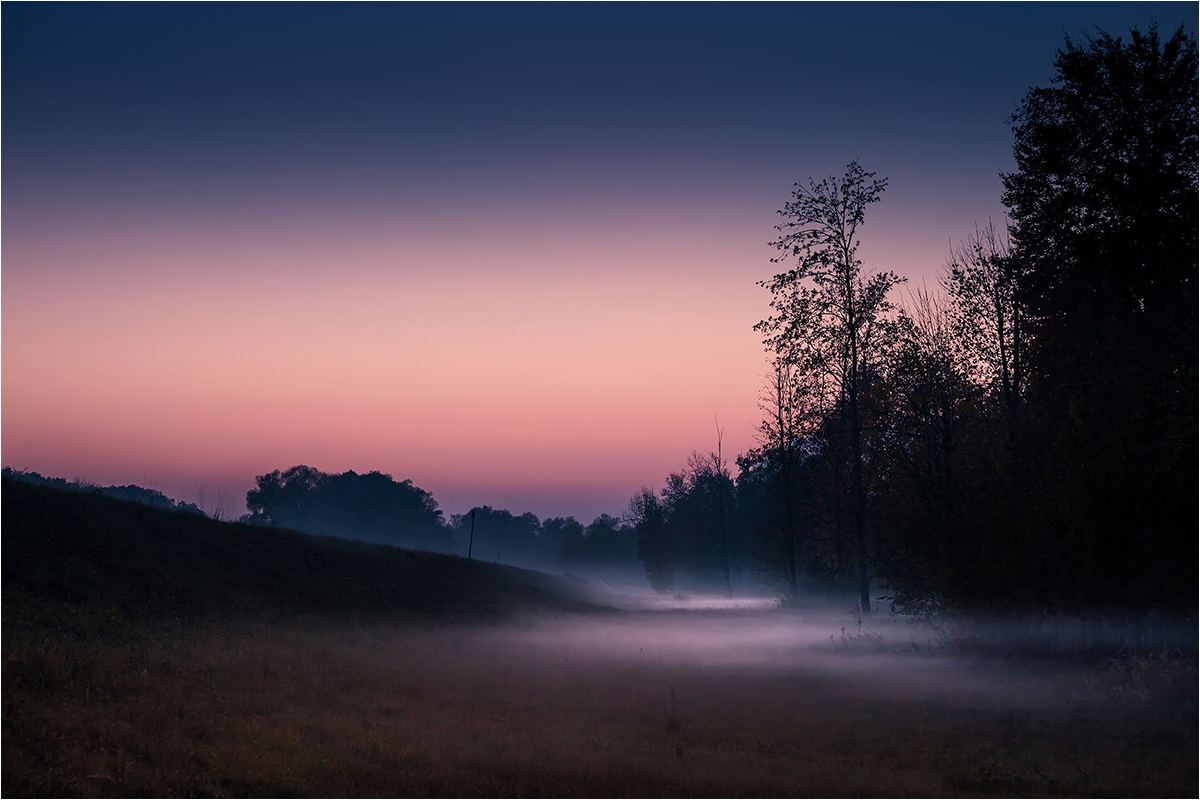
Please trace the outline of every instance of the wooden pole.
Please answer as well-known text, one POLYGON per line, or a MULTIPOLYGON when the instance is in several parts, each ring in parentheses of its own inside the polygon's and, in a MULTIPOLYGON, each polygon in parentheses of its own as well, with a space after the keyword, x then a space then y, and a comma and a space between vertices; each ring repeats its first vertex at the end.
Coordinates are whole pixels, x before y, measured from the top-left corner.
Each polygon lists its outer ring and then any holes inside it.
POLYGON ((471 520, 468 555, 468 559, 472 560, 473 540, 475 524, 476 510, 472 508, 470 516, 471 520))

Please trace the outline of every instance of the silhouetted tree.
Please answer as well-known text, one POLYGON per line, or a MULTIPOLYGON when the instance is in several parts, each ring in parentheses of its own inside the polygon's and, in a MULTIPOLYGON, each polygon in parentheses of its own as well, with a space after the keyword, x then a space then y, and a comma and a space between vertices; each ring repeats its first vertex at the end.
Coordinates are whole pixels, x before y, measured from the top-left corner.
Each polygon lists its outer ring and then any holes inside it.
POLYGON ((860 602, 863 613, 871 612, 867 555, 867 495, 864 477, 862 402, 867 376, 878 368, 893 337, 891 289, 904 280, 890 271, 865 273, 858 255, 860 226, 864 223, 867 206, 878 201, 887 184, 852 161, 843 177, 796 184, 791 199, 778 213, 785 220, 775 227, 780 237, 770 244, 782 254, 773 263, 795 262, 793 267, 761 283, 772 292, 771 315, 755 327, 765 335, 764 343, 822 392, 829 407, 844 403, 851 448, 851 502, 855 523, 860 602))
POLYGON ((560 566, 566 562, 566 552, 575 545, 577 541, 583 538, 585 531, 583 524, 573 517, 554 517, 543 520, 541 533, 540 537, 548 553, 552 554, 553 561, 560 566))
POLYGON ((1044 545, 1072 565, 1059 602, 1072 606, 1167 602, 1194 604, 1197 461, 1197 43, 1181 28, 1164 42, 1153 25, 1145 34, 1134 29, 1127 40, 1104 33, 1080 43, 1069 39, 1057 55, 1052 85, 1030 91, 1013 119, 1017 170, 1003 176, 1022 291, 1035 338, 1030 354, 1029 390, 1033 430, 1023 472, 1041 480, 1038 510, 1054 534, 1044 545))
MULTIPOLYGON (((987 462, 987 454, 972 447, 970 426, 976 421, 975 400, 984 394, 983 384, 973 384, 957 352, 956 333, 962 330, 948 309, 945 298, 922 288, 912 294, 898 326, 900 334, 881 388, 883 412, 877 416, 877 485, 879 528, 876 544, 876 565, 882 579, 892 589, 894 606, 905 611, 930 611, 946 600, 976 595, 993 584, 972 572, 954 572, 951 566, 961 564, 964 552, 985 542, 995 518, 975 519, 972 513, 982 509, 977 497, 990 489, 978 482, 979 467, 987 462), (963 585, 947 586, 951 576, 963 585)), ((991 386, 991 375, 980 375, 991 386)))
POLYGON ((415 486, 408 480, 397 482, 389 475, 380 472, 329 474, 305 465, 299 465, 284 471, 276 471, 256 477, 256 488, 247 492, 248 522, 288 528, 314 533, 424 549, 448 549, 450 542, 449 533, 444 524, 442 514, 431 494, 415 486))
POLYGON ((585 528, 579 525, 578 534, 567 538, 561 550, 561 560, 568 569, 609 577, 627 576, 638 568, 637 534, 635 529, 618 518, 602 513, 585 528))
POLYGON ((712 490, 714 497, 714 510, 720 533, 720 545, 726 593, 729 598, 733 597, 731 569, 730 512, 735 498, 733 491, 734 487, 723 452, 723 429, 716 422, 717 449, 709 454, 712 467, 712 490))
POLYGON ((733 528, 737 515, 735 486, 721 455, 717 452, 704 454, 693 451, 684 470, 669 474, 659 496, 644 487, 632 500, 627 517, 638 536, 638 551, 652 586, 663 591, 678 587, 682 581, 696 588, 710 588, 719 581, 724 590, 731 591, 730 566, 732 541, 737 535, 733 528))
POLYGON ((665 592, 673 589, 675 585, 675 574, 674 545, 672 541, 672 531, 667 522, 667 511, 659 497, 652 489, 643 488, 631 499, 626 518, 636 532, 638 555, 643 564, 649 584, 657 591, 665 592))
MULTIPOLYGON (((529 512, 517 515, 505 509, 496 509, 485 505, 472 509, 475 513, 475 557, 520 566, 549 568, 555 566, 555 552, 543 544, 541 524, 537 516, 529 512)), ((466 527, 470 524, 469 513, 451 517, 451 526, 455 531, 456 540, 466 542, 466 527)))
POLYGON ((945 338, 956 350, 956 355, 974 379, 986 386, 1002 400, 1012 423, 1025 392, 1029 335, 1023 302, 1018 292, 1019 277, 1006 235, 990 222, 985 228, 976 230, 952 249, 940 282, 949 299, 944 316, 953 329, 945 338))
POLYGON ((902 608, 1071 613, 1142 610, 1194 611, 1197 460, 1197 142, 1196 43, 1181 30, 1164 42, 1153 27, 1123 40, 1103 33, 1082 43, 1068 39, 1057 55, 1052 86, 1030 90, 1013 119, 1017 171, 1003 176, 1013 247, 989 225, 953 251, 944 285, 948 294, 944 310, 929 294, 917 296, 883 376, 882 461, 875 478, 880 528, 876 543, 877 567, 902 608))
POLYGON ((692 452, 683 471, 669 474, 662 493, 668 524, 673 530, 671 541, 675 549, 675 563, 694 585, 709 587, 718 581, 724 584, 726 555, 725 542, 734 492, 732 480, 723 464, 719 465, 716 453, 692 452))
POLYGON ((813 455, 810 439, 821 423, 820 410, 802 375, 784 358, 776 358, 759 399, 759 408, 763 415, 758 431, 756 446, 738 458, 739 471, 737 491, 744 529, 752 537, 758 570, 779 577, 789 598, 798 596, 801 567, 801 525, 810 528, 811 520, 807 518, 814 501, 811 466, 808 462, 813 455))
MULTIPOLYGON (((1081 44, 1068 38, 1057 55, 1052 86, 1031 90, 1013 118, 1017 171, 1004 175, 1004 201, 1013 219, 1013 233, 1027 277, 1026 297, 1040 325, 1057 329, 1056 323, 1106 315, 1160 323, 1164 333, 1174 324, 1195 322, 1197 137, 1196 42, 1181 28, 1164 43, 1153 24, 1146 34, 1133 29, 1128 42, 1103 32, 1081 44)), ((1177 338, 1194 348, 1196 343, 1189 330, 1177 338)))

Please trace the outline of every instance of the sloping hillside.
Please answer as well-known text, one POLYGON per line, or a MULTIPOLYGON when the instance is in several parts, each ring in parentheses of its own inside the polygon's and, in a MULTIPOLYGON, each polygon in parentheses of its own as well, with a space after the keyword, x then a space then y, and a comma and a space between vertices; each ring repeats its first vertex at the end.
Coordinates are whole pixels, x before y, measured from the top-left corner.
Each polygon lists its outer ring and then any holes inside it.
POLYGON ((162 511, 98 496, 77 494, 5 480, 2 487, 2 578, 6 623, 15 615, 50 614, 72 609, 112 613, 124 618, 192 619, 312 614, 378 619, 403 615, 454 620, 501 616, 525 610, 549 610, 583 606, 569 580, 517 568, 328 537, 221 522, 189 514, 162 511))

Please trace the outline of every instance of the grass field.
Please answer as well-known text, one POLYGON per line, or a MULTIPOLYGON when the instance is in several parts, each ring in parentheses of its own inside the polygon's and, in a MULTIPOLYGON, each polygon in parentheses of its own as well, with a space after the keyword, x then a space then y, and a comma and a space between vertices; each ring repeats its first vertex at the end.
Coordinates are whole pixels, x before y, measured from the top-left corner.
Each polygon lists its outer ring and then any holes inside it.
POLYGON ((882 620, 860 630, 845 613, 793 611, 612 611, 590 607, 572 583, 499 566, 160 514, 121 503, 5 484, 3 504, 3 793, 7 796, 287 796, 291 795, 826 796, 1187 796, 1197 788, 1197 699, 1194 661, 1177 656, 1087 663, 964 657, 923 637, 927 630, 882 620))

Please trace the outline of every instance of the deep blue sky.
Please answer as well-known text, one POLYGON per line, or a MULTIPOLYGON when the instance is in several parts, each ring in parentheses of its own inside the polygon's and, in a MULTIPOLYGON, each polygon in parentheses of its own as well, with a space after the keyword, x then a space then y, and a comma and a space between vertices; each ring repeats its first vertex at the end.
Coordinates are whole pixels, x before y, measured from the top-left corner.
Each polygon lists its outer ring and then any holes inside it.
POLYGON ((1051 55, 1065 33, 1080 35, 1101 27, 1117 33, 1155 19, 1164 28, 1196 24, 1196 3, 1094 4, 565 4, 10 4, 4 7, 3 43, 6 177, 21 182, 35 170, 157 171, 168 158, 175 169, 235 170, 262 159, 314 158, 309 168, 379 159, 394 165, 417 147, 495 171, 532 159, 573 162, 584 152, 589 159, 623 165, 656 164, 663 153, 702 157, 718 152, 732 170, 752 162, 764 148, 858 149, 865 159, 905 149, 909 161, 935 153, 943 169, 995 160, 1008 141, 1003 122, 1025 88, 1048 79, 1051 55))

